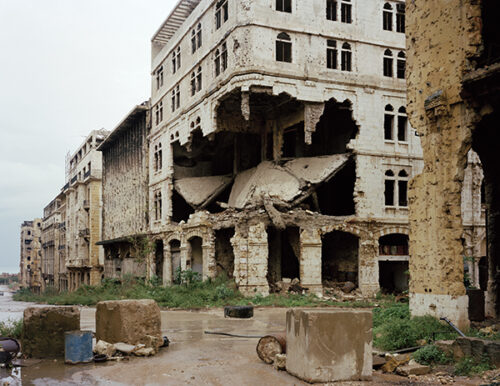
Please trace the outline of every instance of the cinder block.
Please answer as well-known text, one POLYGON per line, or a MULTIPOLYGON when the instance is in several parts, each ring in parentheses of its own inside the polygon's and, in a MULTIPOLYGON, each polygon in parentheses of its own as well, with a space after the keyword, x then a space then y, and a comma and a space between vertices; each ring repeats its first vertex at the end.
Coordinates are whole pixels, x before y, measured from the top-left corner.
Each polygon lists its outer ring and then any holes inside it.
POLYGON ((150 299, 144 299, 142 300, 130 300, 108 301, 98 302, 96 309, 96 339, 105 341, 109 343, 116 343, 121 342, 135 345, 141 343, 147 344, 149 340, 148 336, 157 337, 161 338, 161 319, 160 310, 156 302, 150 299))
POLYGON ((286 368, 288 372, 308 382, 327 382, 357 380, 370 380, 372 373, 372 315, 371 311, 344 309, 328 310, 292 309, 287 312, 287 359, 286 368))
POLYGON ((28 357, 43 358, 51 358, 64 357, 65 343, 65 331, 80 330, 80 310, 76 307, 29 307, 24 310, 23 321, 22 346, 23 354, 28 357))

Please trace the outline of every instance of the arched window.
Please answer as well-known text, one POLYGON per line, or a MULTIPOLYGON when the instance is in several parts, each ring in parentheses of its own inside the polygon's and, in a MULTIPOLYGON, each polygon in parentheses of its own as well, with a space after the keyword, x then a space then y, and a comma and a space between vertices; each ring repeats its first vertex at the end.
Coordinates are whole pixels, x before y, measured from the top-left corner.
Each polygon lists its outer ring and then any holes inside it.
POLYGON ((406 60, 405 53, 402 51, 401 50, 398 54, 397 63, 397 78, 402 79, 406 78, 405 77, 405 70, 406 60))
POLYGON ((352 7, 351 0, 341 0, 341 22, 346 23, 352 23, 352 7))
POLYGON ((326 59, 327 64, 327 68, 332 69, 337 69, 337 48, 336 41, 334 40, 327 40, 327 61, 326 59))
POLYGON ((344 71, 352 71, 352 58, 351 47, 349 43, 345 43, 342 45, 341 54, 341 70, 344 71))
POLYGON ((276 42, 276 61, 292 63, 292 45, 290 36, 286 33, 283 32, 278 34, 276 42))
POLYGON ((394 140, 393 127, 394 129, 394 109, 391 104, 387 104, 385 107, 384 118, 384 140, 388 140, 390 141, 394 140))
POLYGON ((276 10, 278 11, 291 13, 292 11, 291 0, 276 0, 276 10))
POLYGON ((391 50, 387 49, 384 51, 383 66, 383 75, 389 77, 393 77, 393 57, 391 50))
POLYGON ((224 42, 222 43, 221 60, 221 68, 222 72, 226 70, 228 65, 228 59, 227 46, 226 42, 224 42))
POLYGON ((404 106, 401 106, 398 110, 398 120, 397 118, 398 126, 398 141, 405 142, 407 142, 407 117, 406 110, 404 106))
POLYGON ((154 194, 154 217, 156 221, 161 220, 162 216, 162 195, 160 190, 157 190, 154 194))
POLYGON ((405 33, 405 5, 404 3, 400 3, 396 5, 396 32, 405 33))
POLYGON ((202 36, 201 23, 198 23, 196 31, 196 42, 197 48, 200 48, 202 44, 202 36))
POLYGON ((197 92, 201 90, 202 88, 202 68, 203 67, 199 66, 197 71, 196 78, 196 90, 197 92))
POLYGON ((191 96, 194 96, 196 92, 196 73, 194 70, 191 74, 191 84, 190 82, 191 88, 191 96))
POLYGON ((326 16, 327 20, 336 21, 337 19, 337 1, 335 0, 326 0, 326 16))
POLYGON ((385 173, 385 192, 384 190, 385 204, 386 206, 407 207, 408 205, 407 193, 408 187, 408 182, 409 176, 405 169, 401 169, 396 177, 392 170, 387 170, 385 173))
POLYGON ((193 29, 191 32, 191 43, 192 53, 194 53, 195 52, 197 48, 196 41, 196 31, 193 29))
POLYGON ((393 12, 393 8, 390 3, 385 3, 383 9, 383 30, 392 31, 392 26, 393 22, 392 21, 393 12))

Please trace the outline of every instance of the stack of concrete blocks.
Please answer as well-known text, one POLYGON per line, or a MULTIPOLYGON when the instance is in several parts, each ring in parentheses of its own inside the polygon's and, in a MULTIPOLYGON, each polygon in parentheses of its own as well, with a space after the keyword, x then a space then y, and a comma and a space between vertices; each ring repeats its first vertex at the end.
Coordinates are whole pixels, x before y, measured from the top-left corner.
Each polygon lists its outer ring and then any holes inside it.
POLYGON ((43 358, 53 358, 64 357, 65 349, 65 331, 72 331, 80 329, 80 312, 78 307, 29 307, 24 310, 23 321, 22 344, 23 354, 28 357, 43 358))
POLYGON ((141 300, 131 300, 105 301, 97 303, 96 316, 96 337, 97 341, 102 340, 109 343, 126 343, 132 345, 144 344, 148 347, 152 347, 156 350, 162 345, 163 341, 161 335, 161 319, 160 310, 156 302, 150 299, 145 299, 141 300))
POLYGON ((287 351, 286 370, 291 374, 310 383, 323 382, 370 380, 372 373, 372 311, 343 309, 333 310, 318 310, 292 309, 287 312, 287 351))

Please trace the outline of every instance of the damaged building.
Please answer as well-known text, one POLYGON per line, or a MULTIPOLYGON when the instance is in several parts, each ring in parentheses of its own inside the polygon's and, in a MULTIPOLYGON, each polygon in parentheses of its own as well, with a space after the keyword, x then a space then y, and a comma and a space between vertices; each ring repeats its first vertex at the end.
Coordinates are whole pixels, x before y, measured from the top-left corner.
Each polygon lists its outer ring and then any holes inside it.
POLYGON ((78 288, 83 284, 94 285, 101 283, 104 259, 104 255, 102 247, 95 244, 101 239, 102 209, 101 183, 102 171, 102 160, 101 153, 96 150, 99 145, 109 133, 104 130, 92 130, 79 148, 66 160, 66 183, 62 190, 65 197, 65 218, 63 218, 66 242, 65 247, 66 257, 65 266, 66 264, 67 290, 72 291, 78 288))
POLYGON ((134 107, 100 145, 97 150, 102 153, 103 172, 102 177, 102 239, 96 244, 104 246, 104 277, 119 279, 125 275, 146 276, 146 262, 150 247, 147 235, 149 219, 148 200, 148 145, 147 138, 150 128, 150 111, 148 101, 134 107))
POLYGON ((406 110, 404 8, 397 2, 372 1, 361 4, 357 1, 181 0, 152 38, 152 65, 151 132, 149 136, 149 221, 154 243, 150 273, 159 276, 165 284, 172 282, 175 271, 189 269, 199 273, 203 279, 223 274, 234 279, 242 292, 269 294, 280 280, 297 278, 312 293, 321 293, 324 285, 348 281, 355 283, 364 295, 370 296, 382 289, 389 291, 406 290, 408 283, 408 181, 421 171, 423 163, 419 138, 408 124, 406 110))
POLYGON ((407 3, 408 21, 408 112, 412 124, 421 136, 425 166, 422 173, 413 180, 410 189, 411 252, 410 269, 410 307, 412 315, 446 316, 461 328, 469 326, 469 307, 482 308, 487 316, 498 317, 500 310, 499 284, 500 248, 498 240, 499 230, 499 200, 498 163, 494 155, 496 151, 499 104, 499 30, 496 24, 499 8, 495 1, 487 0, 477 1, 469 0, 444 3, 415 0, 407 3), (464 284, 468 274, 481 293, 485 295, 484 304, 477 304, 482 299, 470 300, 464 284))
POLYGON ((21 287, 26 288, 30 288, 33 292, 40 293, 42 284, 41 271, 41 252, 40 248, 42 220, 36 217, 33 221, 25 221, 21 224, 20 239, 20 275, 19 282, 21 287))

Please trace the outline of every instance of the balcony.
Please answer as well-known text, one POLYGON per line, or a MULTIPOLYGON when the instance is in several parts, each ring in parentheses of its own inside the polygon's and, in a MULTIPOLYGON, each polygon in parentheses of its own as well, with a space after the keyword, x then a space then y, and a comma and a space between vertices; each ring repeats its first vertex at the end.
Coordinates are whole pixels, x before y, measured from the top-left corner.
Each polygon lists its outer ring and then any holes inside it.
POLYGON ((75 176, 71 178, 71 185, 75 183, 77 180, 77 175, 75 175, 75 176))
POLYGON ((90 170, 89 170, 85 172, 84 175, 84 179, 90 176, 91 172, 90 170))
POLYGON ((69 185, 71 184, 67 183, 63 186, 62 191, 66 191, 69 187, 69 185))

